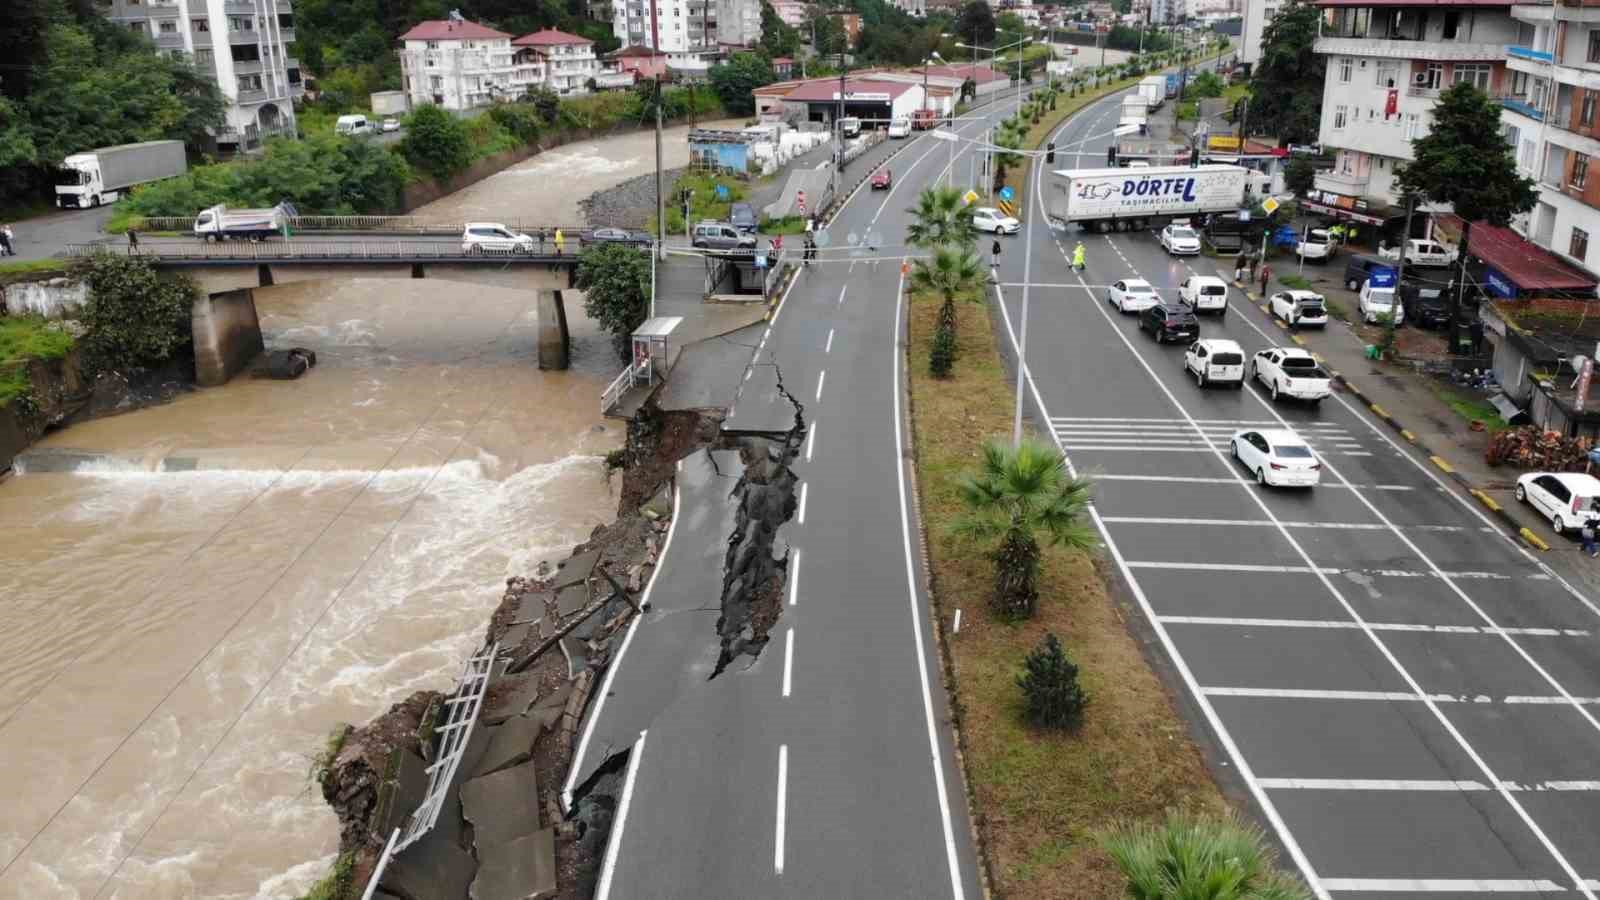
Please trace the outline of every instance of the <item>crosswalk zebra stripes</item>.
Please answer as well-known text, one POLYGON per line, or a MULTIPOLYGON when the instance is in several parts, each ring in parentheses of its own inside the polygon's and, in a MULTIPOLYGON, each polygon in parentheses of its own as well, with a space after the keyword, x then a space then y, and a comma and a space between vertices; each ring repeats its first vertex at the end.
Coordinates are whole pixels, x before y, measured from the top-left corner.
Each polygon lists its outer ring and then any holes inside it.
MULTIPOLYGON (((1211 452, 1211 444, 1223 450, 1233 434, 1242 429, 1282 429, 1281 423, 1269 420, 1201 419, 1192 424, 1186 419, 1054 417, 1050 421, 1052 432, 1065 451, 1157 452, 1211 452)), ((1310 423, 1294 428, 1297 435, 1319 453, 1360 457, 1373 456, 1346 427, 1331 423, 1310 423)))

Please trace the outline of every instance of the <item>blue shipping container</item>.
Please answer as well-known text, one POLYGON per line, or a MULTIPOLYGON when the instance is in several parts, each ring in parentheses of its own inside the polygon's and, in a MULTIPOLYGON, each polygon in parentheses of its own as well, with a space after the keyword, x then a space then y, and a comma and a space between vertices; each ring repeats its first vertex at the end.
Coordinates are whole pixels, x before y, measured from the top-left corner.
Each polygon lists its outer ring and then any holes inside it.
POLYGON ((1166 96, 1171 99, 1177 96, 1179 84, 1179 76, 1176 74, 1168 74, 1166 77, 1166 96))

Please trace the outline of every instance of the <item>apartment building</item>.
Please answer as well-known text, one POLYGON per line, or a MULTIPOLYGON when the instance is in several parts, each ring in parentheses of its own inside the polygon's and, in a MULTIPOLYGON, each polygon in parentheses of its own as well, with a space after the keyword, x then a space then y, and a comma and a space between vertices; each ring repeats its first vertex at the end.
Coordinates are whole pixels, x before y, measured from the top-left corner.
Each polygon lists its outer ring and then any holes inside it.
POLYGON ((601 76, 601 68, 592 40, 550 28, 516 38, 509 43, 516 49, 515 61, 517 68, 531 67, 543 84, 560 95, 582 94, 588 91, 589 81, 601 76))
POLYGON ((760 3, 748 0, 612 0, 611 19, 614 35, 627 47, 643 47, 674 54, 716 52, 719 43, 734 43, 732 36, 743 36, 752 44, 760 40, 760 3), (753 25, 746 21, 753 12, 753 25))
POLYGON ((1264 31, 1275 17, 1284 0, 1244 0, 1243 18, 1237 58, 1241 62, 1254 65, 1260 61, 1264 31))
POLYGON ((752 47, 759 43, 761 36, 761 0, 717 0, 715 7, 713 31, 716 42, 730 47, 752 47))
POLYGON ((772 0, 771 4, 779 18, 786 24, 792 27, 799 28, 804 27, 809 21, 816 7, 803 0, 772 0))
POLYGON ((299 62, 294 57, 294 20, 290 0, 99 0, 99 7, 110 20, 150 38, 162 53, 192 61, 197 70, 215 80, 226 100, 225 124, 214 133, 216 151, 223 153, 257 150, 267 136, 296 134, 294 101, 305 94, 299 62))
POLYGON ((412 107, 429 104, 456 111, 486 105, 497 100, 511 99, 523 93, 530 82, 516 83, 512 35, 452 15, 451 19, 422 22, 400 36, 402 88, 412 107))
POLYGON ((1328 58, 1319 137, 1324 150, 1335 155, 1335 167, 1317 175, 1310 208, 1344 219, 1378 226, 1400 213, 1394 182, 1396 167, 1413 158, 1411 142, 1429 132, 1432 108, 1443 89, 1465 80, 1498 97, 1510 88, 1505 49, 1518 40, 1519 26, 1502 0, 1453 0, 1430 5, 1408 0, 1403 7, 1370 0, 1321 0, 1326 13, 1314 50, 1328 58))

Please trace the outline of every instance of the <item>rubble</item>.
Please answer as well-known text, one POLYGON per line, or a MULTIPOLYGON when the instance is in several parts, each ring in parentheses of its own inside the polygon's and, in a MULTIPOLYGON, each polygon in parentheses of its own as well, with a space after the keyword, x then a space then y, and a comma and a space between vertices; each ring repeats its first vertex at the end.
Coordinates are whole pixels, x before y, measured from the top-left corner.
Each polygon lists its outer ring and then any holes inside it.
POLYGON ((1531 425, 1507 429, 1496 433, 1490 440, 1485 452, 1485 461, 1492 466, 1508 466, 1528 470, 1585 472, 1589 467, 1588 453, 1594 446, 1593 440, 1586 438, 1571 438, 1554 431, 1546 431, 1531 425))

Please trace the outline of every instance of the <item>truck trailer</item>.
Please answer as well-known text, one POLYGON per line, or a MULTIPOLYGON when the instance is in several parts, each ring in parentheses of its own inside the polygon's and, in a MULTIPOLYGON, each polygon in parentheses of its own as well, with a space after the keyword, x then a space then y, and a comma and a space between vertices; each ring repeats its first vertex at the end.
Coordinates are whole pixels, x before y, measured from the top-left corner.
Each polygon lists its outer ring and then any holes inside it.
POLYGON ((187 165, 183 141, 164 140, 112 146, 69 155, 62 162, 56 186, 57 205, 61 208, 90 208, 117 201, 130 187, 182 174, 186 171, 187 165))
POLYGON ((1053 171, 1046 185, 1046 211, 1051 220, 1063 226, 1075 223, 1090 231, 1136 230, 1146 228, 1152 218, 1200 216, 1218 212, 1234 212, 1245 206, 1250 171, 1240 166, 1204 165, 1195 167, 1171 166, 1140 168, 1113 168, 1053 171))
POLYGON ((298 214, 293 205, 286 201, 270 209, 231 209, 223 205, 214 206, 199 213, 193 225, 193 231, 196 238, 213 242, 231 239, 243 239, 258 241, 276 234, 286 233, 289 224, 298 214))
POLYGON ((1167 97, 1167 78, 1160 75, 1152 75, 1142 79, 1138 86, 1137 92, 1145 101, 1148 110, 1155 110, 1160 108, 1167 97))

